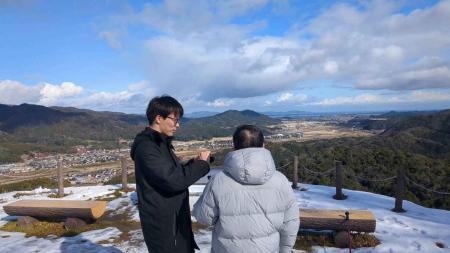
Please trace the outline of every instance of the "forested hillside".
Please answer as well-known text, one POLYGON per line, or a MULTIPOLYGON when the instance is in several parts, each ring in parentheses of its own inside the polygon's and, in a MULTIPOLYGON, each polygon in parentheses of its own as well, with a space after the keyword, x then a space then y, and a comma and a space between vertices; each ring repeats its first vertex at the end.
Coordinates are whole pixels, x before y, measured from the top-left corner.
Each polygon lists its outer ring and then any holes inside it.
MULTIPOLYGON (((378 136, 367 138, 345 138, 330 140, 323 140, 300 143, 288 143, 268 145, 279 167, 292 161, 294 154, 299 156, 301 172, 301 181, 318 184, 334 185, 334 175, 324 175, 308 173, 302 168, 306 168, 313 171, 324 172, 334 167, 335 160, 343 161, 346 173, 345 178, 345 188, 365 190, 392 196, 394 188, 394 180, 375 182, 369 180, 385 179, 396 175, 397 169, 404 168, 409 179, 429 189, 425 190, 410 182, 408 184, 407 199, 426 206, 450 210, 450 195, 433 193, 428 190, 450 193, 450 140, 450 109, 432 114, 409 117, 397 122, 378 136)), ((292 165, 282 171, 290 177, 292 176, 292 165)))
MULTIPOLYGON (((80 145, 88 145, 99 148, 116 148, 118 139, 121 138, 131 140, 136 134, 144 129, 148 124, 146 116, 113 112, 100 112, 83 109, 64 107, 46 107, 37 105, 25 104, 14 106, 0 104, 0 163, 14 162, 20 160, 20 155, 31 151, 52 152, 70 152, 73 146, 80 145)), ((180 140, 199 140, 208 139, 213 137, 230 136, 238 124, 255 124, 263 128, 266 134, 270 133, 264 126, 280 122, 279 121, 253 111, 245 111, 228 111, 212 116, 192 119, 183 118, 181 122, 182 126, 177 133, 176 137, 180 140)))

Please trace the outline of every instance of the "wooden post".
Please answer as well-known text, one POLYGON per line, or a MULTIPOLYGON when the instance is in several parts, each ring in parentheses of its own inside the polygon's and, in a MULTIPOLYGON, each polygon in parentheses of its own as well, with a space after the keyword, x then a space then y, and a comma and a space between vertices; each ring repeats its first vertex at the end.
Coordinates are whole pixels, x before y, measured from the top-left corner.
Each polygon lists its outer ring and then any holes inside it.
POLYGON ((57 174, 58 192, 58 197, 62 198, 63 196, 64 198, 64 178, 62 164, 62 159, 60 158, 58 158, 57 165, 57 174))
POLYGON ((343 179, 343 172, 342 161, 336 161, 335 166, 335 173, 336 171, 335 177, 336 193, 333 197, 334 199, 339 200, 343 200, 347 198, 347 196, 342 193, 343 179))
POLYGON ((292 188, 294 189, 298 189, 298 156, 294 156, 294 160, 293 177, 292 188))
POLYGON ((397 168, 396 185, 396 189, 395 194, 396 192, 395 206, 393 210, 392 208, 392 211, 397 212, 405 212, 407 211, 403 209, 402 205, 405 192, 405 172, 403 168, 401 166, 398 170, 397 168))
POLYGON ((127 189, 127 163, 126 158, 127 157, 123 156, 121 158, 122 175, 122 189, 125 190, 127 189))

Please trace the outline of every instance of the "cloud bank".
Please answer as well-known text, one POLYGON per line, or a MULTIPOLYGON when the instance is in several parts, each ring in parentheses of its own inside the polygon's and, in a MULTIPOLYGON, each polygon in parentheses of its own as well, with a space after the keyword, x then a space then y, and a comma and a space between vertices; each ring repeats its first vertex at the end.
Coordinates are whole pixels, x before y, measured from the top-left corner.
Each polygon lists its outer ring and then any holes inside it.
POLYGON ((450 40, 448 24, 450 20, 450 1, 442 1, 430 7, 418 8, 408 12, 402 11, 403 6, 393 1, 370 1, 355 5, 336 3, 307 22, 298 19, 280 36, 254 35, 263 30, 268 20, 255 18, 251 22, 237 23, 233 21, 269 6, 273 9, 282 4, 289 5, 295 2, 256 0, 252 1, 199 1, 188 3, 184 1, 165 1, 161 3, 145 4, 142 8, 122 16, 121 20, 128 25, 142 25, 153 31, 152 35, 143 41, 143 67, 150 81, 156 85, 157 92, 166 92, 183 98, 195 94, 200 99, 213 103, 225 99, 262 96, 304 87, 305 82, 317 80, 328 80, 360 90, 393 90, 397 91, 442 88, 450 88, 450 61, 449 56, 450 40))

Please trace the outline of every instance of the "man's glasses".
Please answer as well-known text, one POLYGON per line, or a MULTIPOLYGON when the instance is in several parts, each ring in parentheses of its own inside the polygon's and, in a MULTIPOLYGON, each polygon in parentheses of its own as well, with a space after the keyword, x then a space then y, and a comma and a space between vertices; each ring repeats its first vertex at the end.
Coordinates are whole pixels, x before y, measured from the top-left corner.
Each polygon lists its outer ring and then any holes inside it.
POLYGON ((174 123, 176 125, 178 123, 180 123, 180 118, 176 118, 168 116, 165 118, 167 118, 171 119, 174 123))

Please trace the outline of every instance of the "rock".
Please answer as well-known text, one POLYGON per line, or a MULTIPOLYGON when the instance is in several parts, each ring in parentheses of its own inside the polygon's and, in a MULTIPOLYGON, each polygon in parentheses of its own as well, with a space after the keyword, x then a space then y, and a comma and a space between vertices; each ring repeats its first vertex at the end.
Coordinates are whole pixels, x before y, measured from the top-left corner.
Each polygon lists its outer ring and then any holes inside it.
POLYGON ((38 222, 40 222, 37 219, 30 216, 20 216, 17 221, 17 223, 16 225, 21 228, 31 228, 38 222))
POLYGON ((342 248, 347 248, 349 245, 349 235, 347 231, 338 231, 335 236, 335 243, 337 247, 342 248))
POLYGON ((65 229, 68 230, 76 230, 88 224, 87 223, 87 222, 81 219, 77 218, 67 218, 64 224, 65 229))

